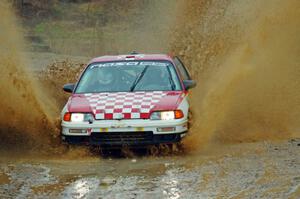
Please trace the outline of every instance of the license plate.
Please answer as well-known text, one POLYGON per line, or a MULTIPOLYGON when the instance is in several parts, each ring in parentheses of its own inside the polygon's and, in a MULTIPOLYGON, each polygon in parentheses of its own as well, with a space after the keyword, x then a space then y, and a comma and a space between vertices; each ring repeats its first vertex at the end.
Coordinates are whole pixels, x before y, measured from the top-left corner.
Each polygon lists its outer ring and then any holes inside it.
POLYGON ((144 127, 136 127, 136 131, 144 131, 144 127))
POLYGON ((100 132, 102 132, 103 133, 108 132, 108 128, 100 128, 100 132))

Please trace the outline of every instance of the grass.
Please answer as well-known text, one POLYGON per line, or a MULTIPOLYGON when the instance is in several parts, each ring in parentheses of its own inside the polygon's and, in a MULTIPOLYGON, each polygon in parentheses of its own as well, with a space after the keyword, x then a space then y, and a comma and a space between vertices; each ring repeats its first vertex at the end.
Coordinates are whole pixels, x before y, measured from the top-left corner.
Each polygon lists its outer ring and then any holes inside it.
POLYGON ((138 5, 144 5, 140 2, 136 6, 130 7, 127 6, 121 7, 121 5, 114 7, 115 3, 105 3, 106 1, 99 1, 101 2, 87 3, 55 3, 51 11, 52 16, 39 21, 32 27, 34 34, 41 37, 54 53, 70 54, 92 56, 103 54, 108 54, 111 52, 123 52, 132 50, 127 41, 133 40, 131 33, 133 29, 136 29, 136 20, 132 19, 139 19, 139 15, 142 15, 143 9, 140 9, 138 5), (123 46, 119 46, 120 43, 123 46))

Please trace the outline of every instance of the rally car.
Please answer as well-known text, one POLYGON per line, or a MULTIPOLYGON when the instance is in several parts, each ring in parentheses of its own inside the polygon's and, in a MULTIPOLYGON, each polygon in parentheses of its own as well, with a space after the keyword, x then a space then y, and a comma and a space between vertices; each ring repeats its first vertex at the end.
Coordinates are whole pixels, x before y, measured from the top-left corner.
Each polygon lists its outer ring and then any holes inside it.
POLYGON ((180 142, 186 134, 188 130, 188 117, 189 111, 188 94, 188 90, 196 85, 196 81, 192 80, 187 70, 178 58, 162 54, 140 54, 135 53, 127 55, 104 56, 93 59, 87 66, 81 75, 77 83, 64 85, 63 90, 72 94, 62 111, 62 140, 68 143, 75 144, 82 144, 106 146, 140 145, 140 146, 153 145, 164 143, 168 144, 180 142))

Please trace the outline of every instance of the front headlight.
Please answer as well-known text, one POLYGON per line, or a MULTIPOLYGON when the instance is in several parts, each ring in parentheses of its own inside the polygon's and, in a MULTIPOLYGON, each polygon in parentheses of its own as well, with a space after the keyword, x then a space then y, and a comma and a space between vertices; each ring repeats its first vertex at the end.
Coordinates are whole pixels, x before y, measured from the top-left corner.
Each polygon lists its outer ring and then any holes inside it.
POLYGON ((75 122, 90 122, 94 120, 94 118, 92 114, 88 113, 72 113, 66 112, 68 113, 65 113, 64 117, 64 121, 75 122))
POLYGON ((170 120, 183 118, 183 116, 184 116, 182 111, 180 110, 176 110, 174 111, 161 111, 153 112, 150 117, 151 120, 170 120))
POLYGON ((78 113, 72 113, 71 116, 71 122, 83 122, 84 120, 84 115, 86 114, 78 113))

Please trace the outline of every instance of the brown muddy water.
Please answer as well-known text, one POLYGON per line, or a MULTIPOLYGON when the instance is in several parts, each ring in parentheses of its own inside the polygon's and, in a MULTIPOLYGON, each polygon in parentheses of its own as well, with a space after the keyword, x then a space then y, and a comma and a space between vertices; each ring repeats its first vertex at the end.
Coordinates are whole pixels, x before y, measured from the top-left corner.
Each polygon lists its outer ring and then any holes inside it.
MULTIPOLYGON (((157 155, 136 155, 128 151, 126 157, 110 157, 104 158, 94 153, 90 153, 87 148, 66 147, 59 142, 59 132, 55 122, 61 106, 55 99, 33 76, 28 68, 30 61, 23 53, 24 43, 14 15, 5 1, 0 1, 0 65, 1 69, 0 84, 1 109, 0 118, 0 198, 182 198, 300 198, 300 139, 300 114, 299 51, 300 41, 300 4, 298 0, 268 0, 264 1, 254 0, 232 1, 224 0, 200 1, 196 0, 182 1, 178 0, 178 11, 175 19, 167 20, 170 27, 170 38, 165 31, 162 38, 164 46, 159 41, 147 46, 146 50, 164 49, 166 42, 171 51, 181 56, 198 82, 198 87, 191 93, 192 117, 190 136, 184 141, 185 152, 157 155)), ((148 32, 140 35, 139 40, 155 35, 150 28, 148 32)), ((39 59, 40 53, 34 53, 35 60, 39 59)), ((165 1, 164 6, 171 4, 175 1, 165 1)), ((161 17, 166 13, 160 8, 161 17)), ((133 42, 127 45, 134 49, 133 42)), ((51 56, 44 54, 46 60, 51 56)))
POLYGON ((7 198, 135 198, 168 198, 172 199, 185 198, 300 198, 300 174, 299 170, 300 158, 300 140, 292 140, 273 143, 268 142, 230 145, 200 153, 163 156, 158 157, 146 156, 124 158, 77 157, 76 159, 60 158, 59 159, 43 157, 0 158, 0 198, 7 198))

